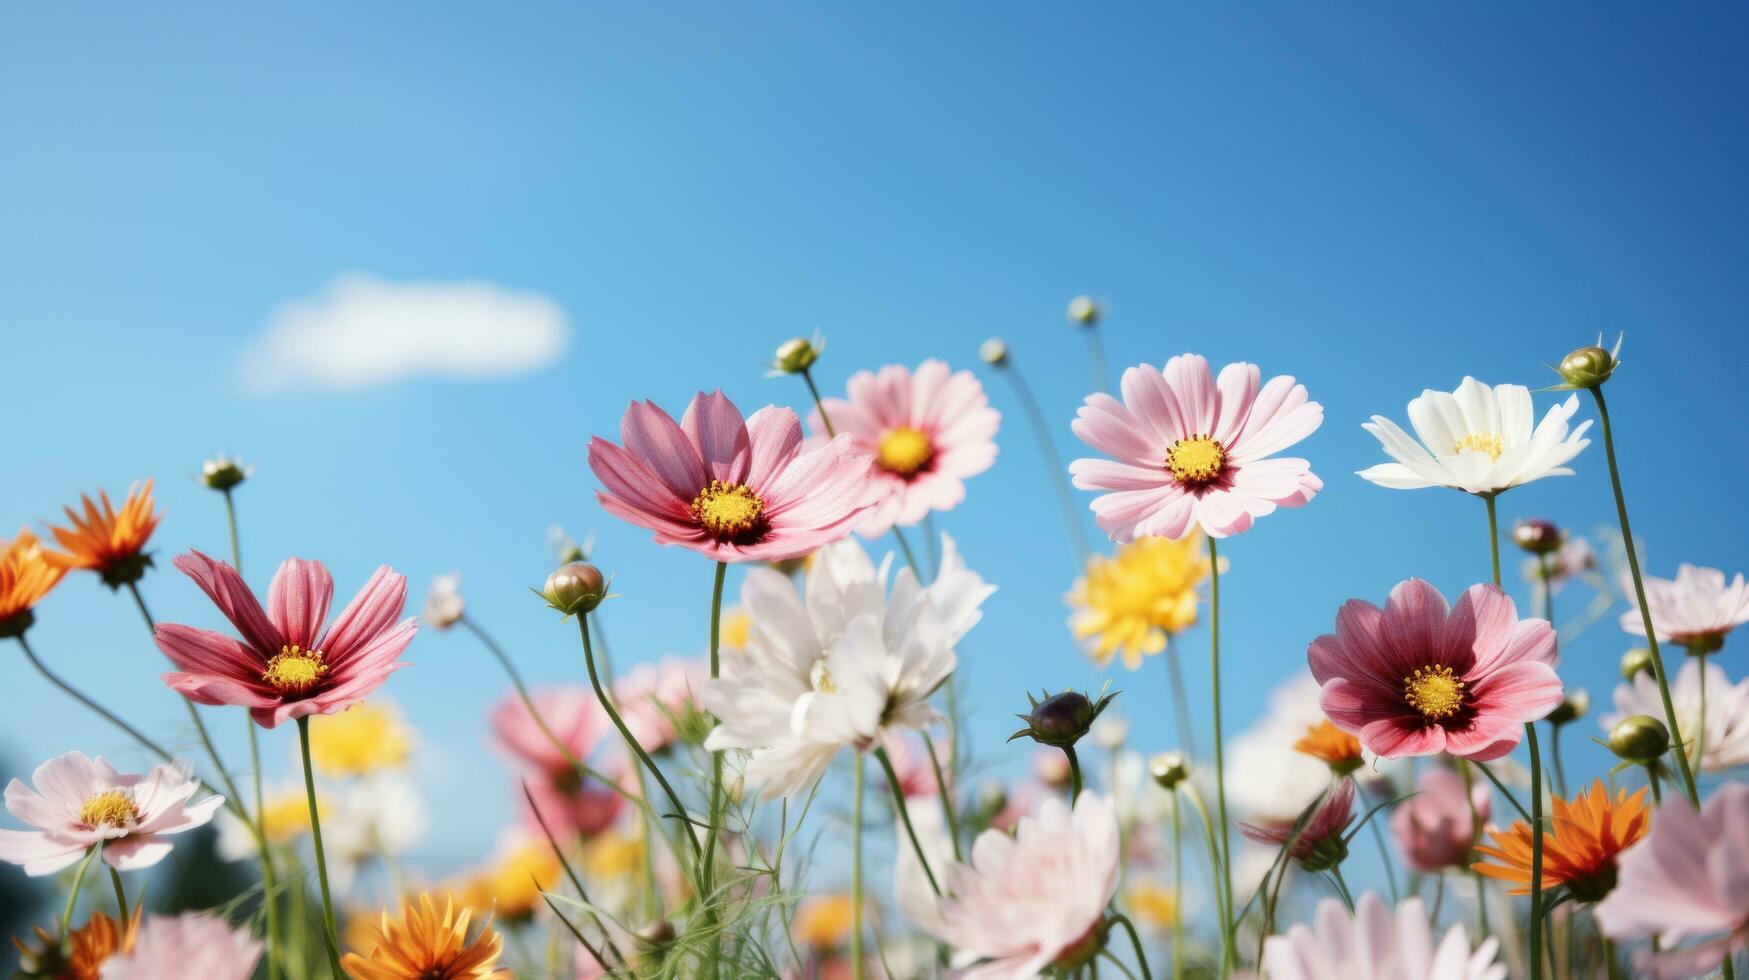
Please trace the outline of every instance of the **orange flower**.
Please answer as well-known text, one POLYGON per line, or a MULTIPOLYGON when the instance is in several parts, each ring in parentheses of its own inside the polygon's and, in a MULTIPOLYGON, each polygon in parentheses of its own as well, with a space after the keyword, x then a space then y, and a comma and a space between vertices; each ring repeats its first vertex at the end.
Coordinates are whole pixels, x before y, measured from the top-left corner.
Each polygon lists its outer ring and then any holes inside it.
POLYGON ((35 535, 27 529, 21 529, 17 537, 8 544, 0 544, 0 637, 20 636, 33 622, 32 609, 61 579, 65 569, 49 563, 35 535))
MULTIPOLYGON (((1545 889, 1565 884, 1575 899, 1584 902, 1596 902, 1613 889, 1617 880, 1617 855, 1644 837, 1649 828, 1649 812, 1644 803, 1646 787, 1629 797, 1626 789, 1619 790, 1612 800, 1602 781, 1597 779, 1589 791, 1582 791, 1569 802, 1558 797, 1553 800, 1553 827, 1544 835, 1542 876, 1545 889)), ((1518 884, 1509 894, 1529 894, 1532 874, 1532 831, 1525 821, 1516 821, 1507 830, 1489 829, 1497 847, 1478 846, 1476 850, 1504 863, 1477 862, 1474 867, 1479 873, 1518 884)))
POLYGON ((45 556, 51 564, 64 569, 95 570, 112 589, 137 581, 152 561, 143 551, 162 515, 154 513, 151 479, 143 484, 132 486, 119 512, 113 506, 106 492, 100 491, 101 510, 88 495, 82 495, 83 516, 70 507, 63 508, 73 527, 50 526, 53 536, 67 553, 50 552, 45 556))
POLYGON ((466 939, 472 910, 466 908, 456 915, 453 903, 447 896, 441 914, 429 894, 420 894, 417 907, 404 905, 399 920, 392 920, 385 909, 374 932, 368 956, 348 952, 341 964, 347 975, 358 980, 417 980, 428 977, 441 977, 447 980, 510 980, 511 972, 495 967, 503 949, 503 939, 488 923, 471 943, 466 939))
POLYGON ((1308 726, 1306 735, 1294 743, 1293 747, 1296 751, 1323 760, 1337 775, 1346 775, 1358 769, 1363 763, 1361 742, 1355 736, 1339 728, 1327 719, 1319 724, 1308 726))
POLYGON ((103 913, 94 913, 84 926, 69 933, 65 945, 41 926, 35 927, 37 941, 34 945, 17 938, 12 940, 20 955, 21 975, 54 977, 58 980, 99 980, 104 963, 117 954, 131 951, 141 920, 141 910, 136 909, 123 930, 115 920, 103 913))

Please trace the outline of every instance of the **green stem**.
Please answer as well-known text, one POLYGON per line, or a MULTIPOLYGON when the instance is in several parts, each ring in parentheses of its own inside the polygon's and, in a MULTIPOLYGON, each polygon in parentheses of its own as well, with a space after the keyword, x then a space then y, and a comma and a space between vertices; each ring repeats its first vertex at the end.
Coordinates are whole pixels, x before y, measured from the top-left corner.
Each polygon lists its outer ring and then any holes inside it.
POLYGON ((231 564, 241 579, 243 572, 238 525, 232 488, 227 488, 222 491, 225 502, 233 560, 231 564))
POLYGON ((1544 829, 1542 817, 1542 778, 1540 754, 1535 724, 1531 722, 1524 725, 1530 759, 1531 781, 1531 803, 1532 851, 1530 942, 1530 973, 1532 980, 1536 980, 1542 976, 1542 948, 1544 928, 1543 912, 1543 873, 1544 829))
POLYGON ((107 869, 111 880, 118 909, 118 924, 125 933, 130 915, 129 905, 119 873, 112 864, 107 869))
MULTIPOLYGON (((705 843, 702 876, 704 886, 701 898, 708 902, 714 882, 714 858, 717 841, 723 785, 723 751, 712 753, 712 785, 708 813, 708 835, 705 843)), ((727 567, 727 563, 718 561, 716 565, 713 582, 710 616, 709 639, 709 657, 710 675, 713 680, 720 676, 720 634, 721 612, 727 567)))
POLYGON ((1081 513, 1076 506, 1066 467, 1062 464, 1050 433, 1049 425, 1036 398, 1017 365, 1010 359, 1005 369, 1047 468, 1047 472, 1070 538, 1077 572, 1084 567, 1092 554, 1081 513))
POLYGON ((1352 914, 1354 910, 1354 899, 1341 873, 1339 865, 1330 867, 1330 872, 1333 881, 1336 885, 1340 896, 1352 914))
POLYGON ((1657 765, 1649 762, 1646 767, 1649 784, 1655 807, 1662 805, 1662 795, 1657 765))
MULTIPOLYGON (((1704 770, 1705 739, 1707 720, 1706 652, 1696 654, 1698 679, 1698 717, 1695 731, 1693 764, 1696 770, 1704 770)), ((1679 744, 1678 752, 1685 755, 1687 748, 1679 744)))
POLYGON ((1152 980, 1144 949, 1133 923, 1124 914, 1111 914, 1110 919, 1111 923, 1122 925, 1128 934, 1135 954, 1137 963, 1142 972, 1143 980, 1152 980))
POLYGON ((1171 917, 1172 952, 1171 959, 1173 980, 1183 980, 1183 940, 1184 936, 1182 909, 1183 898, 1181 805, 1178 793, 1172 792, 1171 797, 1171 837, 1173 861, 1173 905, 1171 917))
MULTIPOLYGON (((909 816, 908 809, 899 780, 884 747, 878 747, 872 752, 881 765, 893 798, 895 811, 904 826, 918 860, 935 895, 939 897, 942 893, 936 878, 931 868, 926 854, 909 816)), ((862 763, 857 763, 859 770, 862 763)))
POLYGON ((800 372, 819 413, 828 437, 836 437, 836 431, 824 407, 822 399, 816 384, 812 376, 810 368, 803 368, 800 372))
POLYGON ((126 733, 142 746, 165 762, 173 762, 171 754, 123 720, 80 692, 51 671, 38 659, 22 633, 15 637, 26 657, 42 676, 60 690, 126 733))
POLYGON ((952 845, 952 852, 956 861, 961 860, 957 801, 951 789, 951 783, 946 779, 932 737, 925 730, 922 734, 925 750, 929 756, 938 787, 938 794, 952 845))
POLYGON ((900 527, 896 524, 892 528, 892 534, 902 553, 904 559, 914 575, 918 578, 920 586, 922 577, 921 569, 910 544, 900 527))
POLYGON ((1170 690, 1174 706, 1182 749, 1188 758, 1196 758, 1194 731, 1190 716, 1188 699, 1175 638, 1168 634, 1163 655, 1168 670, 1170 690))
POLYGON ((313 844, 324 914, 325 940, 329 959, 336 978, 345 976, 340 967, 338 934, 325 859, 325 853, 320 824, 318 803, 309 745, 309 716, 297 718, 300 746, 313 844))
POLYGON ((65 937, 69 932, 71 919, 89 866, 101 850, 101 843, 92 845, 85 857, 79 864, 73 884, 66 901, 61 919, 61 936, 65 937))
POLYGON ((1606 967, 1606 973, 1608 980, 1618 980, 1622 977, 1615 947, 1612 941, 1599 930, 1599 937, 1602 944, 1602 953, 1606 967))
POLYGON ((1219 556, 1215 537, 1206 536, 1210 565, 1210 651, 1215 764, 1216 769, 1217 808, 1220 825, 1221 858, 1219 883, 1228 919, 1223 922, 1223 953, 1224 971, 1230 973, 1237 966, 1236 933, 1237 924, 1230 919, 1234 905, 1231 873, 1231 847, 1224 774, 1224 739, 1222 727, 1220 660, 1219 556))
MULTIPOLYGON (((1217 906, 1217 914, 1223 924, 1231 920, 1232 912, 1226 901, 1226 896, 1219 884, 1223 872, 1215 826, 1205 803, 1191 781, 1185 780, 1179 784, 1179 789, 1197 812, 1203 824, 1209 856, 1214 898, 1217 906)), ((1226 974, 1232 971, 1232 963, 1224 963, 1226 974)), ((1229 955, 1233 950, 1224 949, 1223 955, 1229 955)))
MULTIPOLYGON (((1639 610, 1667 724, 1674 743, 1679 747, 1683 744, 1667 676, 1644 588, 1643 579, 1620 478, 1610 418, 1601 385, 1590 388, 1596 403, 1619 524, 1639 610)), ((1699 798, 1696 780, 1686 754, 1679 748, 1676 754, 1685 792, 1692 806, 1699 808, 1699 798)))
POLYGON ((1496 494, 1483 494, 1483 498, 1485 502, 1488 520, 1490 545, 1492 564, 1492 580, 1495 588, 1501 588, 1502 583, 1497 512, 1496 494))
POLYGON ((1071 745, 1066 745, 1061 747, 1066 756, 1070 767, 1070 797, 1069 801, 1072 807, 1078 799, 1082 789, 1083 783, 1078 757, 1075 748, 1071 745))
POLYGON ((850 940, 850 954, 853 977, 857 980, 864 978, 863 929, 863 891, 862 844, 864 793, 864 763, 860 753, 853 753, 853 804, 852 827, 853 848, 852 859, 852 924, 850 940))
MULTIPOLYGON (((1458 766, 1463 783, 1465 798, 1470 810, 1472 825, 1471 851, 1481 841, 1484 831, 1483 823, 1473 795, 1473 776, 1470 761, 1459 759, 1458 766)), ((1487 906, 1486 879, 1474 866, 1473 862, 1465 862, 1470 864, 1469 870, 1474 880, 1477 892, 1478 941, 1490 935, 1487 906)))
MULTIPOLYGON (((1400 901, 1400 895, 1395 870, 1390 851, 1385 839, 1381 820, 1369 820, 1368 823, 1375 841, 1387 879, 1393 907, 1400 901)), ((1362 793, 1361 788, 1352 773, 1348 778, 1358 796, 1362 793)))

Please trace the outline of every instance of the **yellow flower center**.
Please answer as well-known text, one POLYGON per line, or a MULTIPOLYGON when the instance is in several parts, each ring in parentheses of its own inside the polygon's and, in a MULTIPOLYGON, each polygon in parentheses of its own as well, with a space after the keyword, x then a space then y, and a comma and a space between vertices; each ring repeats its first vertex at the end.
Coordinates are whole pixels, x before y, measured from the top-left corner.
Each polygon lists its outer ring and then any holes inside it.
POLYGON ((1411 675, 1404 678, 1405 701, 1429 719, 1443 719, 1456 714, 1463 702, 1464 681, 1456 677, 1449 667, 1437 664, 1430 667, 1417 667, 1411 675))
POLYGON ((1504 450, 1503 437, 1496 433, 1473 433, 1465 436, 1455 444, 1454 453, 1473 451, 1486 453, 1492 461, 1498 461, 1504 450))
POLYGON ((815 662, 810 669, 809 676, 810 685, 814 691, 821 694, 835 695, 840 692, 835 682, 829 665, 824 658, 815 662))
POLYGON ((330 669, 323 661, 324 655, 321 650, 303 650, 297 645, 283 646, 281 652, 270 659, 262 679, 281 692, 292 693, 301 693, 311 689, 330 669))
POLYGON ((705 531, 720 540, 737 538, 755 529, 762 518, 764 504, 747 486, 713 480, 691 501, 691 510, 705 531))
POLYGON ((935 451, 929 436, 917 429, 908 427, 897 427, 886 432, 881 439, 877 454, 879 465, 885 470, 903 476, 911 476, 923 469, 932 459, 935 451))
POLYGON ((1177 441, 1169 448, 1165 460, 1165 466, 1181 484, 1189 486, 1202 486, 1214 481, 1220 476, 1226 465, 1227 459, 1226 450, 1222 443, 1206 434, 1197 434, 1177 441))
POLYGON ((131 798, 121 790, 111 789, 93 795, 86 799, 81 809, 80 816, 81 823, 92 828, 103 826, 122 827, 139 818, 139 811, 131 798))

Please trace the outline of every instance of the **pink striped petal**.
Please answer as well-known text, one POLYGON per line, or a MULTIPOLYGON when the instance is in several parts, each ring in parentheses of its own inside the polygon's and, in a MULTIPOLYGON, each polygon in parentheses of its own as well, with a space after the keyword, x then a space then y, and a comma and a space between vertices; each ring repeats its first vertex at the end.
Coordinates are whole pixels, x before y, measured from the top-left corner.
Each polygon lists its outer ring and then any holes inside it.
POLYGON ((173 564, 199 586, 238 630, 246 642, 268 656, 275 654, 286 643, 246 584, 229 564, 211 558, 195 549, 174 558, 173 564))
POLYGON ((284 560, 271 581, 268 594, 268 616, 287 645, 295 645, 306 650, 314 648, 322 625, 327 617, 333 593, 332 576, 321 563, 293 557, 284 560))

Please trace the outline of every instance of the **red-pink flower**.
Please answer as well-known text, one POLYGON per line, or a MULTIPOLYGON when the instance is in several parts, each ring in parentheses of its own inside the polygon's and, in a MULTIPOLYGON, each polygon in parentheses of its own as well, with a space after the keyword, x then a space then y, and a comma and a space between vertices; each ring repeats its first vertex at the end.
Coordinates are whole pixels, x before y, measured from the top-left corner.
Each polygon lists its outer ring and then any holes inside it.
POLYGON ((671 745, 678 735, 676 723, 692 711, 694 678, 701 673, 700 665, 665 656, 659 663, 639 663, 613 685, 613 697, 624 722, 636 741, 648 752, 658 753, 671 745))
MULTIPOLYGON (((872 478, 878 489, 877 504, 856 530, 873 539, 897 524, 911 527, 931 511, 952 509, 965 498, 964 480, 988 470, 997 456, 996 436, 1001 414, 990 407, 981 383, 970 371, 954 372, 941 360, 928 359, 913 372, 901 365, 887 365, 877 372, 861 371, 851 376, 845 389, 849 399, 823 398, 823 408, 835 431, 849 436, 859 450, 873 456, 872 478)), ((816 433, 826 431, 818 407, 810 414, 809 427, 816 433)))
POLYGON ((1354 782, 1343 779, 1329 792, 1301 828, 1298 837, 1293 836, 1296 820, 1256 823, 1240 821, 1238 825, 1243 836, 1258 843, 1278 847, 1293 839, 1291 857, 1321 870, 1339 863, 1346 855, 1346 843, 1341 835, 1353 818, 1354 782))
POLYGON ((1148 535, 1181 539, 1199 525, 1211 538, 1229 537, 1249 529, 1255 519, 1282 507, 1304 506, 1323 486, 1304 459, 1269 457, 1309 436, 1322 423, 1322 409, 1291 376, 1277 376, 1262 384, 1258 366, 1244 363, 1228 364, 1215 379, 1204 357, 1188 353, 1171 359, 1162 371, 1145 364, 1125 370, 1121 383, 1122 402, 1102 392, 1087 397, 1071 428, 1080 439, 1113 459, 1081 458, 1070 464, 1076 488, 1107 491, 1091 504, 1099 526, 1120 544, 1148 535))
POLYGON ((333 594, 331 575, 320 562, 291 558, 282 563, 272 580, 265 611, 237 572, 228 564, 192 550, 174 559, 175 566, 198 584, 242 636, 240 640, 221 633, 178 624, 160 624, 155 631, 156 644, 182 671, 163 675, 167 685, 197 703, 246 706, 257 723, 267 727, 313 714, 334 714, 359 703, 405 664, 398 660, 418 628, 412 617, 396 623, 406 601, 406 579, 385 565, 379 567, 338 618, 324 628, 333 594))
POLYGON ((632 403, 621 420, 622 447, 595 436, 588 447, 589 464, 606 489, 597 497, 608 512, 653 532, 657 543, 683 545, 720 562, 776 561, 801 556, 845 535, 863 519, 871 503, 870 460, 844 435, 815 448, 803 449, 800 420, 790 409, 768 406, 746 419, 720 391, 695 395, 679 424, 652 402, 632 403))
POLYGON ((1461 868, 1469 862, 1478 823, 1486 823, 1491 813, 1491 798, 1487 786, 1479 781, 1467 792, 1461 778, 1449 768, 1436 767, 1420 775, 1417 784, 1417 793, 1397 805, 1390 819, 1391 830, 1409 865, 1418 872, 1431 873, 1450 868, 1461 868))
POLYGON ((1307 652, 1311 671, 1321 686, 1320 706, 1334 724, 1357 735, 1368 750, 1387 758, 1447 753, 1484 762, 1509 753, 1521 739, 1523 724, 1540 719, 1562 701, 1562 686, 1555 672, 1556 636, 1548 621, 1518 618, 1512 600, 1493 585, 1472 585, 1449 610, 1445 598, 1428 582, 1411 578, 1394 587, 1383 610, 1358 598, 1346 602, 1336 615, 1336 632, 1314 639, 1307 652))
POLYGON ((520 788, 525 784, 538 812, 555 834, 593 835, 611 824, 624 802, 612 788, 584 778, 570 760, 588 762, 605 738, 619 739, 605 711, 590 690, 576 686, 535 692, 530 698, 552 737, 544 730, 517 695, 509 695, 492 711, 489 722, 500 744, 519 762, 524 774, 518 775, 519 809, 532 832, 541 828, 520 788))

